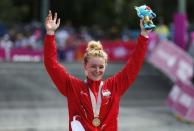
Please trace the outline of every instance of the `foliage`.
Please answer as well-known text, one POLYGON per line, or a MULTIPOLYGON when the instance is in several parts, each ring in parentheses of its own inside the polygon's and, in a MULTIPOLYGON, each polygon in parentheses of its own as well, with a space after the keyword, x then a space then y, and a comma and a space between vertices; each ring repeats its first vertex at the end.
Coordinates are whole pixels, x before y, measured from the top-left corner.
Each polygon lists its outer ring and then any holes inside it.
MULTIPOLYGON (((57 12, 61 18, 62 22, 71 21, 76 26, 86 25, 89 26, 96 25, 100 25, 103 29, 107 28, 111 28, 112 26, 116 26, 121 28, 125 26, 132 28, 138 28, 139 26, 138 21, 139 23, 139 17, 138 19, 135 9, 134 11, 134 6, 139 6, 145 4, 149 5, 152 9, 157 15, 156 19, 154 19, 154 23, 157 25, 159 19, 162 17, 167 24, 170 24, 173 20, 173 16, 176 11, 177 13, 178 0, 48 0, 50 3, 50 9, 57 12)), ((42 7, 41 2, 43 0, 0 0, 0 20, 9 24, 15 22, 19 22, 30 21, 34 19, 39 20, 41 19, 33 17, 40 17, 42 7), (20 5, 13 4, 15 3, 20 3, 20 5)), ((194 14, 192 10, 194 4, 194 0, 187 0, 187 11, 188 19, 194 22, 194 14)))
POLYGON ((0 3, 0 20, 1 22, 6 24, 9 25, 13 23, 13 22, 15 23, 21 21, 22 21, 23 17, 29 13, 29 9, 28 6, 24 5, 20 6, 14 6, 14 4, 12 0, 1 0, 0 3))

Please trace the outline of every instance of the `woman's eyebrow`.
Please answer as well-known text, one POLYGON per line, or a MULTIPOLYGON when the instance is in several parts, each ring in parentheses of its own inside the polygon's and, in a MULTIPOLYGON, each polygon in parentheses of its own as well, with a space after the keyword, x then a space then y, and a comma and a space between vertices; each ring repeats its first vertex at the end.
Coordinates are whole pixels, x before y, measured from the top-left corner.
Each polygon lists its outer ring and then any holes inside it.
POLYGON ((101 64, 96 64, 94 63, 90 65, 92 65, 103 66, 105 65, 101 64))

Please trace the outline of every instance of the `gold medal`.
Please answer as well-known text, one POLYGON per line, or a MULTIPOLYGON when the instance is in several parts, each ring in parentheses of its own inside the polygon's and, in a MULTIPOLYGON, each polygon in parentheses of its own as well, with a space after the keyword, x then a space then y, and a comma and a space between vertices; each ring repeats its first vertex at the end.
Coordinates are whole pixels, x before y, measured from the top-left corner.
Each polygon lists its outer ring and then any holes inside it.
POLYGON ((93 126, 98 127, 101 123, 99 118, 97 117, 95 117, 92 122, 93 126))

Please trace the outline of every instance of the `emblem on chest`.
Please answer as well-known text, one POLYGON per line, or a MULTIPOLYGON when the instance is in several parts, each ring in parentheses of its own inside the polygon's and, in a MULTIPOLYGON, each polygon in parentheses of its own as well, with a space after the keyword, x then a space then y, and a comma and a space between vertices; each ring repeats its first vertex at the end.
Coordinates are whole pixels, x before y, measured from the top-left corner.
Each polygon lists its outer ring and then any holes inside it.
POLYGON ((111 94, 111 92, 107 89, 103 90, 102 91, 102 96, 105 97, 109 97, 111 94))

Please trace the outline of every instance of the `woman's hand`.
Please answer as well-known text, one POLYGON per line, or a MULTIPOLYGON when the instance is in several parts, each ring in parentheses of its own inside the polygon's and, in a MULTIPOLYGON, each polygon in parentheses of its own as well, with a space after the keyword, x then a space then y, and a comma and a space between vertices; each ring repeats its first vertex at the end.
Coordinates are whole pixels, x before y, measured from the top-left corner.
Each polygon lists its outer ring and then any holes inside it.
POLYGON ((60 24, 60 18, 57 19, 57 13, 54 14, 54 18, 52 17, 52 13, 53 12, 49 11, 48 16, 46 18, 45 23, 46 33, 49 35, 54 35, 56 30, 59 26, 60 24))
POLYGON ((146 30, 143 25, 144 22, 143 19, 140 19, 140 25, 141 31, 141 35, 147 38, 150 36, 148 36, 149 34, 152 30, 146 30))

